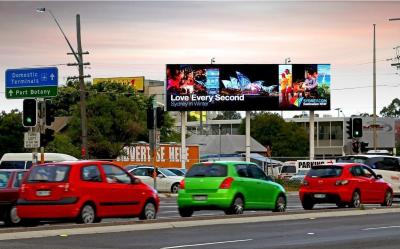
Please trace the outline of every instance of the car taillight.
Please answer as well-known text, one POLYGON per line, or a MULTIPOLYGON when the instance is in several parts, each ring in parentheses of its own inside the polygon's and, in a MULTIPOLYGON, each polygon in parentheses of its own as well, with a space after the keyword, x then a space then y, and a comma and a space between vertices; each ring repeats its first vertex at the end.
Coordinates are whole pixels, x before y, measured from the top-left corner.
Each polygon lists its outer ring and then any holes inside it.
POLYGON ((183 178, 180 182, 180 189, 185 189, 185 181, 183 178))
POLYGON ((337 180, 335 184, 336 186, 345 185, 349 183, 349 181, 347 180, 337 180))
POLYGON ((26 190, 26 184, 22 184, 20 188, 21 193, 22 192, 25 192, 26 190))
POLYGON ((308 184, 310 183, 306 180, 304 178, 301 182, 301 185, 306 186, 310 185, 308 184))
POLYGON ((229 178, 225 178, 223 182, 221 184, 219 188, 222 189, 229 189, 231 187, 232 183, 235 180, 231 177, 227 177, 229 178))

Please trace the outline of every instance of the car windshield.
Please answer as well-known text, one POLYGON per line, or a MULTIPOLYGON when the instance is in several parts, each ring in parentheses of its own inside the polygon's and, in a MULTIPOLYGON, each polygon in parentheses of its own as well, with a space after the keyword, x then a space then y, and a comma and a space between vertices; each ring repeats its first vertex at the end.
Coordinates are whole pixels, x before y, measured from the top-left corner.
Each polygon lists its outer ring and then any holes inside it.
POLYGON ((6 188, 10 179, 11 173, 12 172, 0 172, 0 188, 6 188))
POLYGON ((192 166, 186 174, 186 177, 223 177, 227 176, 227 167, 226 165, 218 164, 198 164, 193 166, 192 166))
POLYGON ((308 172, 308 170, 299 170, 297 174, 295 175, 299 175, 303 176, 307 174, 308 172))
POLYGON ((24 169, 25 167, 25 161, 2 161, 0 165, 0 169, 24 169))
POLYGON ((166 176, 177 176, 177 175, 170 171, 171 170, 165 169, 160 168, 157 170, 166 176))
POLYGON ((167 169, 169 170, 176 174, 176 175, 180 176, 184 176, 184 172, 179 169, 167 169))
POLYGON ((69 174, 70 166, 68 165, 53 165, 49 164, 51 165, 42 165, 36 166, 32 168, 28 178, 28 182, 63 182, 67 180, 69 174))
POLYGON ((338 166, 315 166, 310 169, 307 175, 307 176, 315 178, 318 177, 322 178, 337 177, 341 175, 342 173, 342 167, 338 166))
POLYGON ((353 156, 343 156, 345 157, 341 157, 337 158, 336 162, 341 163, 357 163, 366 164, 366 163, 368 159, 367 157, 353 156))
POLYGON ((281 173, 296 173, 296 167, 294 166, 282 166, 281 171, 281 173))

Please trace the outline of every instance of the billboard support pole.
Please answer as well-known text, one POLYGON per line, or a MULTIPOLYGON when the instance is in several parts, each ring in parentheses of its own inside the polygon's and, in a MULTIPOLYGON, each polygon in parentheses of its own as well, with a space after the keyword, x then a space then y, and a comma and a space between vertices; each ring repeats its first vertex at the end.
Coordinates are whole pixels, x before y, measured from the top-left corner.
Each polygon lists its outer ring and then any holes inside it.
POLYGON ((309 155, 310 153, 310 160, 314 160, 314 152, 315 148, 314 143, 314 110, 310 110, 310 115, 309 124, 310 130, 309 134, 310 134, 309 138, 310 150, 309 155))
POLYGON ((245 131, 246 137, 246 145, 245 143, 246 151, 246 162, 250 162, 250 151, 251 147, 250 140, 250 111, 246 111, 246 133, 245 131))
POLYGON ((186 169, 186 161, 187 157, 186 152, 186 127, 187 117, 187 113, 186 111, 182 111, 181 114, 181 167, 182 169, 186 169))

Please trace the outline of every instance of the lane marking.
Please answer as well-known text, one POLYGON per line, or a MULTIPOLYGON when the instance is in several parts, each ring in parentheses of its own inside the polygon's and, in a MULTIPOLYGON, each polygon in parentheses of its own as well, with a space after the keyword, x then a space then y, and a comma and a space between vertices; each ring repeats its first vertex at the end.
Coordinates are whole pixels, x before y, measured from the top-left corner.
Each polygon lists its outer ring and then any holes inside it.
POLYGON ((306 233, 309 235, 314 235, 316 233, 309 232, 311 233, 306 233))
POLYGON ((197 244, 191 244, 175 246, 167 247, 163 247, 159 249, 172 249, 177 248, 192 247, 203 246, 210 245, 223 244, 232 243, 245 242, 254 240, 252 239, 244 239, 242 240, 237 240, 227 241, 213 242, 197 244))
POLYGON ((380 227, 368 228, 362 229, 363 231, 374 230, 387 229, 396 228, 400 228, 400 226, 388 226, 384 227, 380 227))

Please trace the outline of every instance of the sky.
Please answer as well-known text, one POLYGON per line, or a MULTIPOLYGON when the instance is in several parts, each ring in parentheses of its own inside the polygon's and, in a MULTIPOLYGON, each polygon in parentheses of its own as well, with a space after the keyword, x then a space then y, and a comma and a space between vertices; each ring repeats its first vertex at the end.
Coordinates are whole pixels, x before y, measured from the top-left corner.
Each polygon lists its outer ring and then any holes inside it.
MULTIPOLYGON (((75 60, 68 54, 69 47, 49 14, 35 12, 36 8, 43 7, 50 9, 57 18, 70 41, 76 47, 75 15, 79 13, 81 17, 82 41, 83 50, 91 53, 84 58, 92 65, 85 67, 85 73, 94 77, 143 76, 147 79, 165 80, 165 65, 177 63, 190 64, 208 64, 214 56, 217 64, 280 64, 290 57, 292 64, 313 63, 328 63, 332 65, 331 94, 331 111, 315 112, 320 115, 329 114, 337 116, 336 108, 341 108, 345 116, 373 111, 372 81, 373 75, 373 24, 376 24, 377 84, 377 114, 394 99, 400 97, 400 76, 397 69, 391 65, 396 54, 394 47, 400 45, 400 22, 388 22, 389 18, 400 17, 400 2, 368 1, 347 2, 265 1, 182 1, 86 2, 32 2, 0 1, 0 110, 8 112, 12 109, 22 109, 22 100, 6 100, 5 95, 5 73, 6 69, 58 65, 60 84, 64 84, 68 76, 78 75, 77 68, 64 65, 75 60)), ((284 117, 292 117, 298 112, 284 112, 284 117)))

